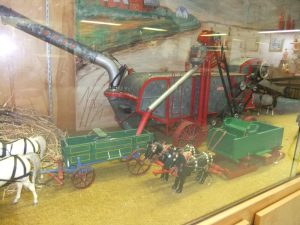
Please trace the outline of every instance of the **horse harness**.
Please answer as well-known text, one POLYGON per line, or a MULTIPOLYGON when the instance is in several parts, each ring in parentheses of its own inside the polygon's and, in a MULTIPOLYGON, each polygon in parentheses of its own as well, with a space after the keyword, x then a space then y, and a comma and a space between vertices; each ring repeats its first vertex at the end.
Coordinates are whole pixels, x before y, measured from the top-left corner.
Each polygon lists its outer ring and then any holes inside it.
MULTIPOLYGON (((0 177, 0 181, 5 181, 10 183, 15 182, 20 179, 26 177, 30 175, 31 173, 30 171, 26 172, 26 166, 23 160, 20 156, 16 155, 12 155, 14 156, 10 156, 14 158, 14 163, 13 170, 11 176, 11 178, 7 180, 8 179, 1 179, 0 177), (18 160, 20 161, 22 166, 23 166, 24 174, 22 176, 16 177, 15 178, 17 168, 17 164, 18 160)), ((5 160, 8 158, 3 158, 1 159, 0 160, 1 161, 5 160)))
POLYGON ((193 154, 192 159, 194 162, 195 170, 200 169, 208 169, 207 166, 213 162, 213 158, 212 157, 209 153, 203 152, 198 157, 194 155, 193 154), (202 165, 199 165, 199 159, 202 160, 206 161, 206 164, 202 165))
MULTIPOLYGON (((13 143, 17 141, 12 141, 14 142, 2 142, 2 155, 0 155, 1 158, 4 158, 2 157, 13 155, 12 153, 13 147, 13 143), (10 145, 10 147, 8 150, 7 146, 10 145)), ((22 138, 23 141, 24 139, 24 146, 23 153, 21 154, 25 155, 27 152, 27 141, 32 145, 34 153, 35 152, 36 152, 40 149, 38 149, 36 150, 34 145, 32 141, 28 138, 22 138)), ((38 142, 37 143, 39 148, 40 148, 40 146, 38 142)))
MULTIPOLYGON (((7 143, 3 142, 2 143, 2 155, 0 157, 3 158, 7 155, 7 151, 8 151, 7 147, 7 143)), ((10 153, 12 149, 12 144, 11 147, 9 151, 10 153)))

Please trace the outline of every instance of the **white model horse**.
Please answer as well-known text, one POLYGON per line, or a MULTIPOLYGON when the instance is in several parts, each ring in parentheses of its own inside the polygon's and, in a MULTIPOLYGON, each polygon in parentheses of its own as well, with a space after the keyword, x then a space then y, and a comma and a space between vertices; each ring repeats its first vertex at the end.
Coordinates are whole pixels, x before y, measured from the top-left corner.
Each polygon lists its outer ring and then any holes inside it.
POLYGON ((44 155, 46 148, 46 140, 41 136, 34 136, 36 137, 23 138, 15 140, 11 142, 6 143, 4 142, 0 142, 0 157, 2 157, 14 155, 25 155, 29 153, 40 153, 40 159, 42 159, 44 155))
POLYGON ((0 159, 0 187, 8 183, 12 183, 16 182, 17 186, 17 193, 13 203, 17 203, 20 198, 23 185, 29 189, 33 193, 34 201, 35 206, 38 202, 38 197, 35 188, 35 180, 38 172, 40 168, 40 159, 38 155, 34 153, 30 153, 25 155, 18 155, 8 156, 0 159), (30 182, 31 169, 33 169, 32 177, 30 182), (31 168, 31 163, 33 164, 33 168, 31 168))

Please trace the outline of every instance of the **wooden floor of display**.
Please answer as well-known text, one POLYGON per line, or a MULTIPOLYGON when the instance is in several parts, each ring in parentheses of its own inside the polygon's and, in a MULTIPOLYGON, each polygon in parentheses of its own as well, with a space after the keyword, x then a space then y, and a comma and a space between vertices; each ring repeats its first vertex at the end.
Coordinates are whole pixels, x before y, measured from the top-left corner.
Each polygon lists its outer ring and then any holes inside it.
MULTIPOLYGON (((298 126, 296 122, 296 115, 259 116, 258 120, 284 127, 283 150, 286 157, 278 163, 262 167, 256 171, 228 181, 214 175, 211 185, 195 183, 194 176, 188 177, 182 193, 178 194, 172 191, 171 187, 174 181, 174 176, 167 182, 162 181, 150 172, 143 176, 135 177, 127 171, 126 163, 116 161, 103 163, 96 166, 96 178, 94 182, 89 188, 82 190, 75 189, 72 185, 70 179, 66 177, 64 186, 60 187, 50 186, 44 186, 38 189, 39 201, 38 206, 34 207, 32 203, 32 196, 29 191, 23 190, 20 202, 16 205, 11 205, 14 195, 6 196, 0 203, 0 224, 11 225, 83 225, 141 225, 169 225, 183 224, 196 218, 212 212, 250 195, 254 194, 258 191, 275 184, 289 177, 298 130, 298 126)), ((150 171, 158 168, 152 167, 150 171)))

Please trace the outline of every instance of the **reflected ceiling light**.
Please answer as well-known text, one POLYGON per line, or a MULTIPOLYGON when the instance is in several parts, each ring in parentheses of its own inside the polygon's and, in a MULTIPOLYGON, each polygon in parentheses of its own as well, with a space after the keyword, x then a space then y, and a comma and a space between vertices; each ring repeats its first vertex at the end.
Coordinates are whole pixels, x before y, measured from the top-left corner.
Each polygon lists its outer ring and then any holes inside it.
POLYGON ((108 22, 98 21, 86 20, 82 20, 79 22, 86 23, 96 24, 103 25, 116 26, 120 26, 123 24, 115 23, 108 22))
POLYGON ((220 33, 216 34, 201 34, 200 36, 208 37, 213 36, 225 36, 228 34, 224 33, 220 33))
POLYGON ((295 29, 293 30, 274 30, 264 31, 260 31, 257 33, 265 34, 280 33, 293 33, 300 32, 300 31, 299 29, 295 29))
POLYGON ((218 45, 216 46, 212 45, 208 45, 205 47, 214 48, 224 48, 224 46, 220 46, 218 45))
POLYGON ((243 42, 245 40, 237 39, 233 38, 232 40, 234 41, 243 42))
POLYGON ((14 42, 12 42, 11 38, 5 35, 0 35, 0 56, 7 56, 11 54, 16 50, 16 46, 14 42))
POLYGON ((259 44, 266 45, 270 43, 262 42, 256 42, 256 44, 259 44))
POLYGON ((168 30, 164 29, 156 28, 148 27, 144 27, 141 29, 155 31, 165 32, 168 30))

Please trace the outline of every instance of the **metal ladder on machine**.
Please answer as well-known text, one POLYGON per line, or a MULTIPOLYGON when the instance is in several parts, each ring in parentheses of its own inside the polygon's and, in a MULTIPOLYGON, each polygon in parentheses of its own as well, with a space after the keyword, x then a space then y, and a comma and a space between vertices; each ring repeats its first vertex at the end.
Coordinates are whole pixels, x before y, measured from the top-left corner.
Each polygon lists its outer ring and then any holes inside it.
MULTIPOLYGON (((234 96, 233 89, 232 82, 231 82, 229 69, 228 65, 224 51, 223 44, 221 47, 221 55, 220 57, 216 56, 217 61, 217 65, 223 88, 224 88, 224 92, 226 99, 230 112, 230 116, 235 117, 239 117, 239 114, 244 111, 247 105, 251 99, 251 95, 244 101, 242 105, 238 105, 236 101, 236 100, 243 92, 243 90, 241 90, 235 95, 234 96), (221 64, 223 63, 226 74, 227 81, 228 85, 228 89, 225 82, 225 80, 221 64), (229 87, 229 92, 228 90, 229 87)), ((226 110, 225 108, 224 111, 226 110)))

